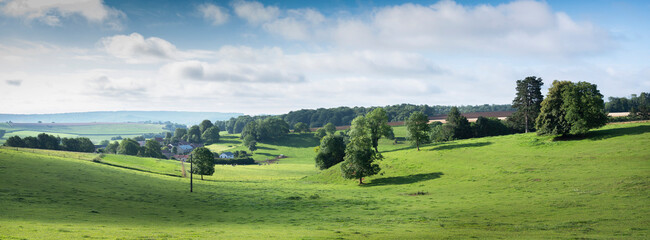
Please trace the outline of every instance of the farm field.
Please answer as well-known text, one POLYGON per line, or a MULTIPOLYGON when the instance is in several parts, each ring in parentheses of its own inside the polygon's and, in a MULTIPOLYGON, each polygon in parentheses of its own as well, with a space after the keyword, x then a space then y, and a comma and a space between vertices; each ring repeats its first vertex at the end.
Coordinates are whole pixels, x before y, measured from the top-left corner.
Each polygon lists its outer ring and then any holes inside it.
MULTIPOLYGON (((561 238, 582 239, 645 239, 649 238, 650 203, 650 123, 612 124, 592 131, 582 139, 560 140, 528 134, 481 138, 426 145, 417 151, 407 143, 381 140, 379 148, 385 158, 380 163, 382 173, 365 179, 365 186, 341 178, 338 165, 324 171, 315 170, 313 159, 318 141, 308 134, 294 134, 271 143, 261 143, 253 156, 258 162, 281 154, 289 156, 276 164, 241 166, 216 166, 214 176, 205 176, 205 181, 194 179, 194 192, 189 194, 189 179, 180 177, 180 162, 106 154, 99 164, 91 161, 98 155, 45 150, 0 148, 0 239, 43 238, 68 239, 93 238, 146 239, 406 239, 494 238, 517 239, 561 238)), ((212 149, 243 150, 236 135, 223 135, 221 143, 207 146, 212 149)), ((395 136, 405 137, 405 127, 396 127, 395 136)))
POLYGON ((103 140, 109 140, 113 137, 117 136, 128 137, 134 137, 149 133, 159 133, 167 131, 162 129, 163 125, 157 124, 125 123, 38 123, 0 123, 0 130, 4 130, 7 132, 0 140, 0 145, 8 138, 15 135, 22 137, 31 136, 35 136, 41 133, 45 133, 56 136, 62 137, 87 137, 96 144, 103 140))

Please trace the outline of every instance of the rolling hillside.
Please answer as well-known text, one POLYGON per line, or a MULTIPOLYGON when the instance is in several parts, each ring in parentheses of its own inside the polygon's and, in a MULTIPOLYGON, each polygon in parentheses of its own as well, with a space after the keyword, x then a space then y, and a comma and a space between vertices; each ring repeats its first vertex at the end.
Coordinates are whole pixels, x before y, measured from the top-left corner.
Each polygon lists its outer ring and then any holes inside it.
MULTIPOLYGON (((245 166, 216 166, 216 173, 202 181, 195 179, 194 193, 189 193, 189 179, 180 177, 180 162, 108 155, 99 164, 91 161, 97 155, 55 151, 0 148, 0 234, 0 238, 39 238, 202 239, 411 239, 482 238, 527 239, 551 238, 598 239, 606 238, 647 239, 650 216, 650 123, 612 125, 590 132, 585 138, 559 141, 530 134, 523 134, 475 139, 428 145, 418 151, 404 143, 394 145, 392 141, 382 140, 379 147, 384 157, 381 174, 366 179, 367 184, 358 187, 355 181, 341 179, 338 166, 321 172, 314 168, 313 159, 316 142, 305 135, 291 135, 272 144, 261 144, 255 156, 257 160, 282 154, 290 156, 276 164, 245 166)), ((238 149, 238 140, 231 136, 211 148, 238 149)), ((396 136, 404 136, 404 129, 396 128, 396 136)))

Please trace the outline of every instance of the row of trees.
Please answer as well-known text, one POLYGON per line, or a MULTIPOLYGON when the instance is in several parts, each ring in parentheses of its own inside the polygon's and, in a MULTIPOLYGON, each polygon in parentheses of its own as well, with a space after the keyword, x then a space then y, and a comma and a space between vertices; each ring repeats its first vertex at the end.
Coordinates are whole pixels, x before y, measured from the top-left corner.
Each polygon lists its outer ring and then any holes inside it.
POLYGON ((105 147, 104 152, 107 153, 119 154, 137 156, 143 157, 162 158, 160 159, 167 158, 162 154, 161 145, 156 141, 151 139, 146 141, 144 146, 140 146, 138 142, 133 139, 126 138, 119 141, 115 141, 109 144, 105 147))
MULTIPOLYGON (((339 126, 351 125, 352 120, 358 116, 364 116, 380 107, 356 107, 352 108, 348 107, 333 108, 305 109, 291 112, 278 116, 284 120, 296 130, 296 124, 301 123, 305 124, 307 129, 322 127, 329 123, 339 126)), ((412 112, 420 111, 429 116, 444 114, 450 110, 453 106, 436 106, 405 104, 381 107, 386 113, 389 122, 404 121, 409 117, 412 112)), ((236 118, 232 118, 226 121, 216 121, 215 125, 226 130, 230 133, 241 133, 246 125, 250 122, 258 120, 263 120, 273 116, 253 116, 244 115, 236 118)), ((513 111, 512 107, 508 104, 498 105, 487 105, 465 106, 457 107, 464 112, 483 112, 506 111, 513 111)))
POLYGON ((630 112, 629 117, 637 119, 644 119, 642 120, 650 119, 649 110, 650 112, 650 93, 642 92, 638 95, 632 94, 630 99, 623 97, 610 97, 608 102, 605 105, 605 110, 609 112, 630 112))
POLYGON ((95 152, 95 147, 91 140, 87 138, 83 137, 71 138, 62 138, 44 133, 42 133, 37 135, 37 137, 29 136, 22 138, 18 136, 13 136, 7 139, 3 145, 13 147, 21 147, 42 149, 59 150, 78 152, 95 152))
POLYGON ((190 143, 201 143, 210 144, 218 142, 220 138, 220 128, 214 125, 211 121, 206 119, 202 121, 199 125, 192 125, 189 129, 185 128, 176 128, 173 135, 169 134, 166 135, 166 141, 170 143, 176 143, 181 140, 186 141, 190 143))

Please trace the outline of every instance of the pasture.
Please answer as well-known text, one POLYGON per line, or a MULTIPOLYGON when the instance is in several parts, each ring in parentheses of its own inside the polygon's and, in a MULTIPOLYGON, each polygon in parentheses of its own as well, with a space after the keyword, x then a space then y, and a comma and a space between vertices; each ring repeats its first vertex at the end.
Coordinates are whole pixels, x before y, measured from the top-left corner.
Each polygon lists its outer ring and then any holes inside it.
MULTIPOLYGON (((551 238, 594 239, 647 239, 650 211, 650 123, 610 125, 592 131, 582 139, 559 140, 527 134, 482 138, 427 145, 417 151, 407 143, 396 144, 388 140, 381 140, 379 148, 385 158, 380 163, 382 173, 365 179, 365 186, 341 178, 338 165, 324 171, 315 170, 313 159, 318 141, 306 134, 289 136, 270 143, 261 144, 253 156, 257 161, 283 154, 289 157, 275 164, 243 166, 216 166, 215 174, 201 181, 195 176, 194 193, 189 193, 189 179, 179 177, 180 162, 108 155, 99 164, 91 161, 97 155, 43 150, 0 148, 0 239, 43 238, 68 239, 95 238, 128 239, 412 239, 485 238, 528 239, 551 238)), ((224 141, 211 147, 243 150, 236 137, 223 136, 224 141)), ((396 136, 404 136, 405 130, 398 126, 396 136)))
POLYGON ((87 137, 96 144, 103 140, 110 140, 111 137, 122 136, 123 138, 140 136, 147 133, 157 133, 166 132, 161 128, 165 125, 155 124, 127 123, 0 123, 0 128, 7 132, 0 140, 1 144, 8 138, 15 135, 22 137, 31 136, 36 136, 41 133, 45 133, 63 138, 80 137, 87 137))

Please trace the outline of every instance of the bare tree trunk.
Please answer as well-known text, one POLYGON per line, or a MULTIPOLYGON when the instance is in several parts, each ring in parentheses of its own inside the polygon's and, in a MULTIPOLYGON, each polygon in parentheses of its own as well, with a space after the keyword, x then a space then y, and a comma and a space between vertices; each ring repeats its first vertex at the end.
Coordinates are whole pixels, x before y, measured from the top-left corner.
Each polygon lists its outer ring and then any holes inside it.
POLYGON ((201 175, 201 180, 203 180, 203 175, 201 175))
POLYGON ((528 117, 526 113, 525 116, 525 133, 528 133, 528 117))
POLYGON ((362 179, 364 178, 359 178, 359 184, 362 185, 363 184, 362 179))

